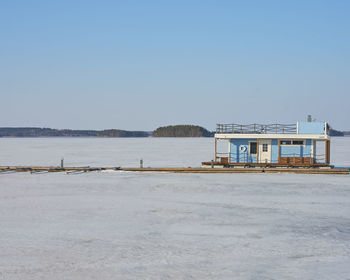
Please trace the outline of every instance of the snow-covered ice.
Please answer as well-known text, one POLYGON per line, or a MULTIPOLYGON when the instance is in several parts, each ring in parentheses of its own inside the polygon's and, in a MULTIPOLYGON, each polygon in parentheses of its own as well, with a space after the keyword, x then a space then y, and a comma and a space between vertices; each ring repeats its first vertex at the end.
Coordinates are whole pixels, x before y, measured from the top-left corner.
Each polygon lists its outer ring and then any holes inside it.
MULTIPOLYGON (((187 174, 108 172, 97 172, 76 175, 60 173, 40 174, 18 173, 0 175, 0 279, 202 279, 350 279, 350 175, 262 174, 187 174)), ((137 166, 141 156, 147 166, 199 166, 201 161, 211 159, 213 147, 212 139, 66 139, 43 139, 0 139, 0 165, 23 164, 59 164, 60 157, 64 157, 67 165, 84 165, 137 166)), ((332 163, 341 166, 350 166, 350 138, 332 138, 332 163)))

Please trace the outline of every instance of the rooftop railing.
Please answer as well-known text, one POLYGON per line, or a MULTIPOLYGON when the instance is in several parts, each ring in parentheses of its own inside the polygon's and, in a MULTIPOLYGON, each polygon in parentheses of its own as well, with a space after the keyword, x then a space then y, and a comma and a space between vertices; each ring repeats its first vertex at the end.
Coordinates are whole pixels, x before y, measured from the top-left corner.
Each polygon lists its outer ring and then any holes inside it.
POLYGON ((297 132, 297 125, 295 124, 251 124, 247 125, 231 124, 217 124, 216 129, 216 133, 221 133, 226 134, 226 133, 249 134, 296 134, 297 132))

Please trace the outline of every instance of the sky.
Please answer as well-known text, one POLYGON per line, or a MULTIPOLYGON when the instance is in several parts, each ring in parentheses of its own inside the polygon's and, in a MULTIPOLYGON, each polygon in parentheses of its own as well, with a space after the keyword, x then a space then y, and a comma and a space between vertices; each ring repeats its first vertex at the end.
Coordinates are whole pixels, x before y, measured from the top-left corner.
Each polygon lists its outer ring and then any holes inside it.
POLYGON ((195 124, 213 130, 217 123, 294 123, 305 120, 309 113, 316 121, 328 121, 334 129, 350 130, 350 1, 261 1, 190 0, 158 1, 59 0, 55 1, 15 0, 0 0, 0 127, 13 126, 25 126, 80 129, 100 129, 153 130, 160 126, 180 124, 195 124))

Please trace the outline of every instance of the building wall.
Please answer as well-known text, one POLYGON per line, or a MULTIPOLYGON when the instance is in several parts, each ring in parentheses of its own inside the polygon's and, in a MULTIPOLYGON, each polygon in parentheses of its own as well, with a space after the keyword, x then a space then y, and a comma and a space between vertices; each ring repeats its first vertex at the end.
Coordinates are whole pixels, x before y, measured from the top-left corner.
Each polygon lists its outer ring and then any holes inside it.
POLYGON ((249 141, 256 141, 256 139, 231 139, 230 141, 231 149, 230 158, 230 162, 235 163, 245 162, 252 163, 256 163, 257 160, 256 155, 249 155, 249 141), (241 147, 246 147, 246 152, 241 151, 241 147))
MULTIPOLYGON (((230 162, 235 163, 245 162, 252 163, 257 163, 257 155, 249 155, 249 141, 257 141, 257 139, 252 138, 250 139, 230 139, 230 162), (242 146, 246 147, 246 151, 244 153, 241 149, 242 146)), ((312 147, 313 143, 310 139, 305 140, 305 145, 281 145, 281 157, 310 157, 312 147)), ((279 154, 278 139, 271 139, 271 163, 278 163, 279 158, 279 154)))

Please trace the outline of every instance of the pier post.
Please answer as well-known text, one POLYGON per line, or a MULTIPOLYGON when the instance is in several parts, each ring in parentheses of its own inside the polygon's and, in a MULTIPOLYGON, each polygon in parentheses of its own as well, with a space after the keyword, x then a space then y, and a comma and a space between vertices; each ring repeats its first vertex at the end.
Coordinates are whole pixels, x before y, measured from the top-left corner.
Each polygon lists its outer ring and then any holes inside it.
POLYGON ((143 168, 143 159, 140 159, 140 168, 143 168))
POLYGON ((61 158, 61 167, 63 170, 64 166, 64 158, 61 158))

